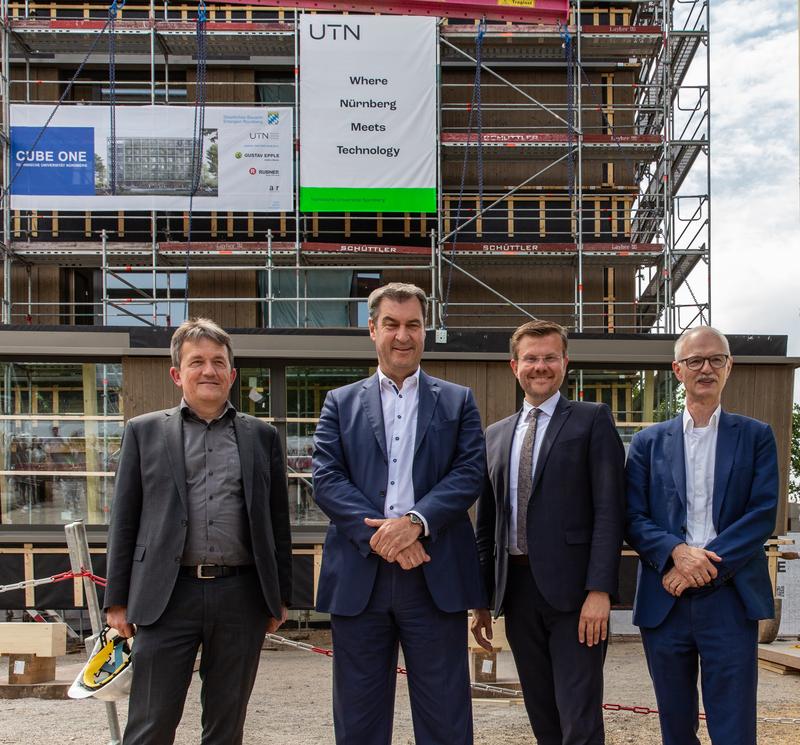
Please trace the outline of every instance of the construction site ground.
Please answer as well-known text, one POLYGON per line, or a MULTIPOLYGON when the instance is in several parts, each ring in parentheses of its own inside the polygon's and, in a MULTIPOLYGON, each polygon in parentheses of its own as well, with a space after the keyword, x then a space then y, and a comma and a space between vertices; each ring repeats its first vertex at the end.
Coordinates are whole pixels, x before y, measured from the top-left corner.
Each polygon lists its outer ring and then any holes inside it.
MULTIPOLYGON (((259 672, 249 707, 244 741, 249 745, 276 743, 283 745, 313 745, 333 742, 331 703, 331 660, 325 656, 287 647, 264 649, 259 672)), ((94 701, 28 699, 5 700, 0 707, 0 743, 8 745, 31 742, 48 743, 105 743, 109 742, 104 704, 94 701)), ((639 640, 614 640, 610 644, 605 671, 606 687, 605 702, 652 708, 656 705, 639 640)), ((474 701, 475 744, 482 745, 531 745, 533 738, 521 701, 481 700, 474 701)), ((759 716, 800 719, 800 675, 787 675, 761 670, 759 678, 759 716)), ((608 745, 657 745, 660 741, 657 715, 618 711, 605 711, 608 745)), ((195 673, 175 742, 179 745, 196 745, 200 740, 200 680, 195 673)), ((399 676, 393 745, 414 744, 406 682, 403 676, 399 676)), ((758 723, 759 742, 771 745, 796 745, 800 740, 800 724, 758 723)), ((59 658, 58 677, 74 676, 81 664, 77 654, 59 658)), ((330 647, 330 632, 313 630, 308 634, 291 634, 319 647, 330 647)), ((120 720, 124 726, 127 701, 118 705, 120 720)), ((711 742, 701 722, 700 739, 704 745, 711 742)))

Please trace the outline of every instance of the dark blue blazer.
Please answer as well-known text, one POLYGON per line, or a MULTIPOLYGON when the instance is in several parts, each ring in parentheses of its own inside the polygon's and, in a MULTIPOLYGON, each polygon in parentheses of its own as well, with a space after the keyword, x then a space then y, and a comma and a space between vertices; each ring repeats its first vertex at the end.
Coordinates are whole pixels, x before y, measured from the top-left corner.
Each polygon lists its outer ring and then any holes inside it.
MULTIPOLYGON (((548 603, 559 611, 570 612, 580 608, 590 590, 605 591, 613 598, 617 594, 620 556, 624 526, 624 450, 609 408, 604 404, 571 401, 560 395, 553 417, 546 430, 537 461, 528 508, 527 524, 529 563, 538 588, 548 603)), ((485 485, 478 503, 476 533, 483 577, 496 616, 502 612, 508 573, 508 525, 511 508, 509 491, 511 448, 520 411, 490 426, 486 431, 487 468, 485 485)))
MULTIPOLYGON (((721 556, 716 584, 731 580, 739 594, 748 618, 754 620, 772 617, 774 613, 773 594, 763 545, 774 531, 777 507, 778 487, 777 453, 774 437, 770 426, 754 419, 722 411, 719 422, 715 463, 713 499, 713 522, 717 535, 706 547, 721 556)), ((631 443, 626 466, 627 484, 627 542, 639 553, 640 562, 633 623, 642 627, 653 628, 661 624, 676 600, 662 588, 661 578, 672 567, 671 551, 685 540, 687 519, 685 465, 682 414, 671 420, 654 425, 636 434, 631 443)))
MULTIPOLYGON (((378 373, 368 379, 328 392, 314 436, 313 475, 315 500, 331 521, 326 537, 317 595, 317 610, 345 616, 358 615, 366 608, 374 583, 380 557, 371 552, 369 542, 376 529, 364 525, 364 517, 383 518, 388 464, 378 373)), ((468 511, 480 493, 485 462, 484 443, 479 413, 470 389, 431 377, 420 371, 418 413, 413 470, 415 510, 426 518, 431 535, 423 541, 431 559, 422 569, 435 605, 444 612, 455 612, 487 604, 479 574, 477 550, 468 511)))

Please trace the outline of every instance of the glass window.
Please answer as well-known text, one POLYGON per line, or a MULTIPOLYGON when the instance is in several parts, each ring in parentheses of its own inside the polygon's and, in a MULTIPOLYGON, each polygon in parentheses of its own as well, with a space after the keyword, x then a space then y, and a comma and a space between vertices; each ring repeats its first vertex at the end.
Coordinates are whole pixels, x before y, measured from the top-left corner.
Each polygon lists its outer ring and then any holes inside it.
POLYGON ((683 389, 670 370, 592 370, 570 369, 567 378, 567 397, 571 399, 605 403, 610 407, 622 439, 627 445, 636 432, 653 423, 671 418, 683 408, 683 389))
MULTIPOLYGON (((153 276, 151 272, 113 273, 109 272, 106 279, 108 300, 106 325, 141 326, 153 324, 153 276)), ((186 274, 182 272, 163 272, 156 275, 156 301, 155 305, 156 325, 179 326, 186 318, 186 274)))
POLYGON ((239 368, 238 372, 240 396, 237 409, 243 413, 258 417, 271 417, 270 380, 270 368, 248 366, 239 368))
POLYGON ((123 427, 121 400, 122 369, 119 363, 83 363, 0 362, 0 452, 3 460, 0 472, 0 522, 4 524, 39 525, 62 524, 81 518, 88 524, 107 524, 109 520, 114 478, 123 427))
POLYGON ((327 525, 328 519, 314 503, 311 473, 311 460, 313 448, 313 436, 325 396, 329 390, 360 380, 368 376, 371 371, 368 367, 304 367, 286 367, 287 405, 287 467, 289 479, 290 512, 293 525, 327 525))

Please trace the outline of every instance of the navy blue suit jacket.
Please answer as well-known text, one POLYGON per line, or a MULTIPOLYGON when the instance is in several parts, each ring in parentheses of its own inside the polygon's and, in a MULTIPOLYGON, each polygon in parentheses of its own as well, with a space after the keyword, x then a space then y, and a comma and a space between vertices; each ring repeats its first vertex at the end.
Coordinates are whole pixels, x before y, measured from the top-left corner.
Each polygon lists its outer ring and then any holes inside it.
MULTIPOLYGON (((774 437, 769 425, 753 419, 722 411, 719 422, 715 462, 713 500, 713 522, 717 535, 706 547, 721 556, 716 584, 732 580, 744 606, 747 617, 753 620, 772 617, 774 613, 773 595, 763 544, 773 533, 777 508, 778 484, 777 455, 774 437)), ((671 551, 685 541, 687 518, 685 466, 682 414, 669 421, 659 423, 636 434, 631 443, 626 466, 627 482, 627 542, 639 553, 640 562, 633 622, 641 627, 654 628, 661 624, 676 600, 662 588, 662 577, 672 566, 671 551)))
MULTIPOLYGON (((624 520, 624 450, 609 408, 604 404, 571 401, 561 395, 545 434, 537 461, 528 508, 527 524, 529 563, 538 588, 549 604, 560 611, 569 612, 580 608, 590 590, 604 591, 616 597, 624 520)), ((502 612, 508 571, 508 543, 510 458, 515 428, 521 411, 487 428, 487 468, 485 485, 478 503, 476 532, 483 577, 496 616, 502 612)))
MULTIPOLYGON (((378 373, 368 379, 328 392, 314 438, 313 473, 315 500, 331 521, 327 532, 317 595, 317 610, 345 616, 358 615, 367 606, 375 580, 379 557, 371 552, 369 542, 376 529, 364 525, 364 517, 384 519, 384 506, 388 475, 388 462, 378 373)), ((425 517, 431 534, 423 540, 431 561, 422 566, 427 586, 438 609, 451 613, 487 604, 479 574, 477 550, 468 511, 481 491, 484 466, 484 443, 479 413, 470 389, 428 376, 420 371, 418 413, 413 470, 415 510, 425 517)))

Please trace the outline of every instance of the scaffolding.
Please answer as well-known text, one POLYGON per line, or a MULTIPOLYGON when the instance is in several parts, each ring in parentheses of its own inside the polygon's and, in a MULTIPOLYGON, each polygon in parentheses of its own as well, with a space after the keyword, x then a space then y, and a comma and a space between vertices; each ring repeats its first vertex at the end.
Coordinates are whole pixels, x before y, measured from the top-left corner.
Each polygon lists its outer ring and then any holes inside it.
MULTIPOLYGON (((314 303, 363 305, 364 294, 321 294, 311 286, 314 273, 352 272, 354 277, 409 278, 426 288, 431 300, 430 328, 511 328, 530 316, 551 317, 581 332, 677 332, 710 319, 710 166, 709 9, 707 0, 573 0, 567 25, 488 22, 482 41, 480 99, 483 122, 480 143, 471 127, 476 21, 441 20, 438 25, 438 206, 436 214, 301 214, 295 177, 294 211, 281 213, 73 212, 11 209, 10 127, 12 103, 55 104, 85 53, 95 50, 64 105, 109 101, 152 104, 195 105, 196 6, 186 3, 127 3, 114 23, 115 81, 108 74, 109 38, 97 39, 109 14, 106 3, 2 2, 3 283, 2 320, 6 324, 123 322, 170 326, 193 306, 257 306, 260 325, 308 326, 314 303), (208 291, 207 277, 254 276, 246 291, 208 291), (95 286, 89 298, 69 294, 69 272, 93 272, 95 286), (36 290, 37 268, 58 268, 60 288, 49 296, 36 290), (290 323, 275 309, 293 306, 290 323)), ((297 131, 300 11, 259 6, 209 4, 207 24, 207 105, 285 105, 294 108, 297 131)))

